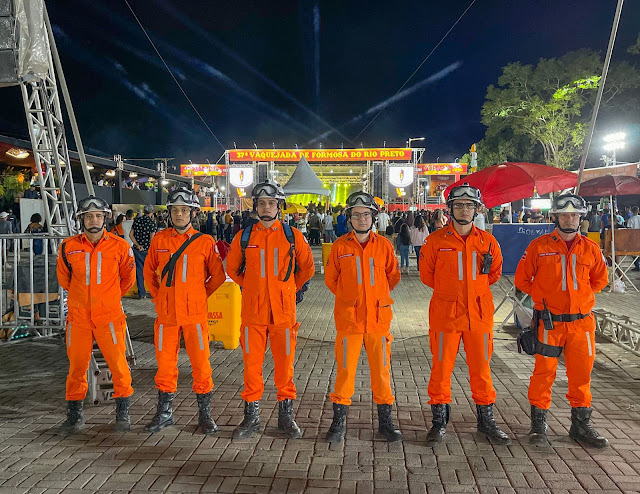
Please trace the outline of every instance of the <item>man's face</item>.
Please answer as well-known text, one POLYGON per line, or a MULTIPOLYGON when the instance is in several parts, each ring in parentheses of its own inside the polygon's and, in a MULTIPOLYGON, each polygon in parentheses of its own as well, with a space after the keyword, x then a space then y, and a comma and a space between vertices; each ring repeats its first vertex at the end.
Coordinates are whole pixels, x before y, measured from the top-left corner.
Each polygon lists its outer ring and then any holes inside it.
POLYGON ((559 213, 556 214, 560 228, 577 230, 579 226, 580 220, 580 213, 559 213))
POLYGON ((257 200, 257 213, 259 218, 266 217, 273 218, 277 216, 278 210, 278 200, 274 198, 262 197, 257 200))
POLYGON ((98 212, 94 211, 92 212, 88 212, 83 215, 84 226, 87 231, 91 233, 98 233, 104 228, 105 216, 105 212, 98 212))
POLYGON ((191 208, 188 206, 171 206, 171 222, 175 228, 182 229, 187 227, 191 219, 191 208))
POLYGON ((351 221, 354 229, 361 231, 367 230, 372 227, 373 219, 373 213, 369 208, 360 206, 358 207, 354 207, 351 211, 351 221))
POLYGON ((456 219, 461 220, 472 221, 476 207, 476 202, 465 199, 455 199, 452 204, 452 211, 456 219))

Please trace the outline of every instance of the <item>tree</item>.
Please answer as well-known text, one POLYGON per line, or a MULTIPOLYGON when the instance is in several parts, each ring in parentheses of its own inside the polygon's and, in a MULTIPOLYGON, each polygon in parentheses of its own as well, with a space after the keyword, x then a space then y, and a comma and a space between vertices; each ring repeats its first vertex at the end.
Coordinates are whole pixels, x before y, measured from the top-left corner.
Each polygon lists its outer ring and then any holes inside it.
MULTIPOLYGON (((540 154, 544 162, 550 165, 566 169, 575 164, 579 158, 593 108, 603 63, 598 53, 590 50, 581 50, 568 53, 559 58, 541 59, 536 66, 511 63, 504 67, 497 86, 490 85, 487 90, 486 100, 482 109, 482 123, 487 126, 486 136, 478 145, 486 148, 486 156, 482 156, 479 148, 479 163, 491 159, 495 163, 503 159, 523 161, 525 154, 533 155, 540 154)), ((602 111, 633 112, 638 110, 637 102, 633 97, 633 90, 640 88, 640 72, 637 67, 626 62, 611 65, 602 100, 602 111)))

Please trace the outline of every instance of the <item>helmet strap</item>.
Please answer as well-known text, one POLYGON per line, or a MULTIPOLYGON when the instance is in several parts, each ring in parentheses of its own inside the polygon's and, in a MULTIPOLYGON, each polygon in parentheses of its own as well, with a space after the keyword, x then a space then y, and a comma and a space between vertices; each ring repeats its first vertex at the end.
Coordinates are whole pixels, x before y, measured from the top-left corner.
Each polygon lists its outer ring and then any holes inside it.
POLYGON ((91 233, 97 233, 101 231, 106 228, 106 219, 107 221, 106 215, 106 213, 104 217, 102 226, 98 228, 99 227, 95 227, 87 228, 85 225, 85 216, 83 213, 80 217, 80 227, 81 231, 85 231, 91 233))
POLYGON ((167 207, 169 213, 168 218, 168 223, 179 233, 183 233, 187 231, 190 227, 192 222, 194 208, 192 206, 190 209, 189 220, 187 224, 183 227, 178 227, 172 223, 171 216, 171 209, 172 205, 167 207))
MULTIPOLYGON (((556 226, 557 229, 566 234, 577 233, 580 231, 580 226, 576 228, 561 228, 559 224, 559 219, 557 214, 555 214, 554 217, 555 218, 553 222, 556 226)), ((581 214, 580 219, 578 225, 581 223, 583 217, 581 214)))
POLYGON ((450 209, 451 209, 451 216, 454 221, 461 225, 467 225, 473 222, 475 219, 478 213, 478 206, 476 205, 474 212, 473 218, 470 220, 463 220, 456 218, 454 211, 453 204, 452 205, 450 209))

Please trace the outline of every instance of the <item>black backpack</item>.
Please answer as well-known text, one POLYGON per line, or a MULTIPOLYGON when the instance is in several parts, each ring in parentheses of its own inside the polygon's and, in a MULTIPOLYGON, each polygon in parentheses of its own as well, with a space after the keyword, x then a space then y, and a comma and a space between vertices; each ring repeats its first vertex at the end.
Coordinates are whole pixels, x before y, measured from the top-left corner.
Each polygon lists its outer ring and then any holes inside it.
MULTIPOLYGON (((286 275, 283 281, 288 281, 292 271, 295 273, 300 270, 296 259, 295 261, 295 236, 290 225, 282 221, 283 230, 290 245, 289 253, 290 257, 290 261, 286 275), (294 261, 295 263, 295 269, 294 266, 294 261)), ((242 259, 238 274, 244 274, 246 267, 246 249, 249 244, 253 224, 249 224, 246 228, 242 230, 241 238, 240 242, 242 255, 242 259)))

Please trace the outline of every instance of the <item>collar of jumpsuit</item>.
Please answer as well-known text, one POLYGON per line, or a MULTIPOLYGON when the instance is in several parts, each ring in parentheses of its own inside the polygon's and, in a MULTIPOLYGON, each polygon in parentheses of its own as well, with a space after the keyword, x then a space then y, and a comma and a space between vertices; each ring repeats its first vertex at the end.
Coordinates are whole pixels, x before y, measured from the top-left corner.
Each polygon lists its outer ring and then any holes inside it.
POLYGON ((183 233, 179 233, 176 229, 172 227, 172 236, 176 236, 181 235, 188 237, 186 238, 191 238, 198 231, 193 228, 192 224, 190 224, 189 229, 188 229, 183 233))
POLYGON ((110 234, 108 233, 106 229, 104 229, 102 235, 95 244, 85 235, 87 234, 83 232, 80 237, 83 242, 93 246, 97 245, 101 242, 110 238, 110 234))

